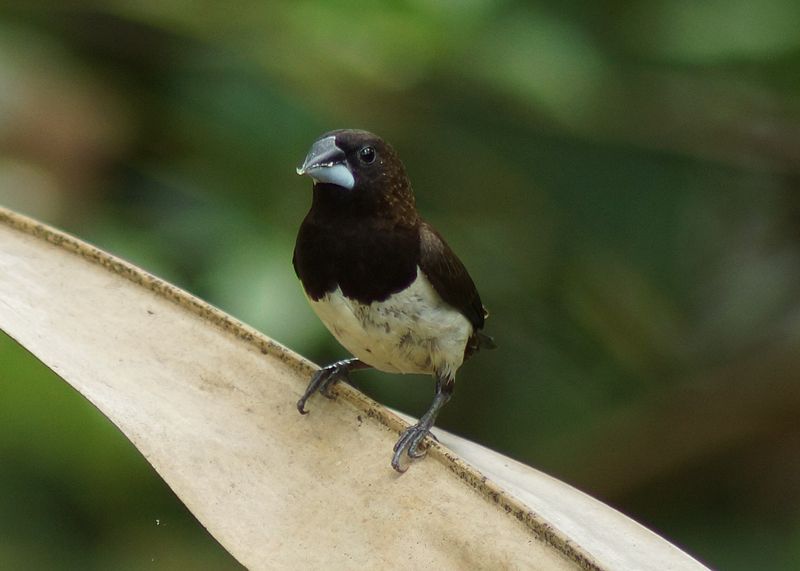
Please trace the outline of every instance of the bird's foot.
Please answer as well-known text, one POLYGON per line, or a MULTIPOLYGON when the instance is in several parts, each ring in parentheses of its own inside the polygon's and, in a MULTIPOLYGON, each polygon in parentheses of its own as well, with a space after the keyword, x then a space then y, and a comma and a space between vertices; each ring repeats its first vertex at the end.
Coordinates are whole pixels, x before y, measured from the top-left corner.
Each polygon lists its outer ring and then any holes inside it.
POLYGON ((305 407, 307 400, 317 392, 328 398, 334 398, 330 391, 330 387, 340 379, 349 380, 349 375, 350 365, 349 361, 345 360, 334 363, 319 370, 315 373, 304 393, 297 403, 297 409, 302 414, 307 414, 305 407))
POLYGON ((431 432, 429 423, 421 422, 404 430, 393 449, 394 452, 391 463, 393 469, 399 472, 405 472, 406 468, 401 466, 401 460, 405 453, 412 459, 418 459, 424 457, 428 451, 419 449, 427 435, 438 442, 438 438, 431 432))

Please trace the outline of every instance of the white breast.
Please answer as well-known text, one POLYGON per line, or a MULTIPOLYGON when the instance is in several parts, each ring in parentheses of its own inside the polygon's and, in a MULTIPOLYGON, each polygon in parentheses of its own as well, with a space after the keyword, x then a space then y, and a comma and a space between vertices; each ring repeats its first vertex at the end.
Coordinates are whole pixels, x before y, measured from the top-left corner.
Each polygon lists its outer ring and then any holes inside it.
POLYGON ((308 300, 321 320, 341 344, 357 358, 382 371, 406 373, 438 373, 452 379, 463 361, 466 343, 473 331, 472 325, 461 313, 442 300, 423 273, 418 268, 416 280, 406 289, 391 296, 385 301, 365 305, 344 296, 339 288, 318 301, 308 300))

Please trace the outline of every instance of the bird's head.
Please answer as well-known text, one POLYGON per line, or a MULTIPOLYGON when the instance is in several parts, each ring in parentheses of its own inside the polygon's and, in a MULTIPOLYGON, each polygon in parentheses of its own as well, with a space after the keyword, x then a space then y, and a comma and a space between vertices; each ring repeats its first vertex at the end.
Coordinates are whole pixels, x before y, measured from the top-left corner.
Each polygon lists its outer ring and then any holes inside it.
POLYGON ((312 145, 301 167, 295 170, 300 175, 309 175, 316 184, 331 185, 353 193, 372 191, 386 193, 408 185, 404 166, 391 146, 373 133, 361 130, 344 129, 328 132, 319 137, 312 145))

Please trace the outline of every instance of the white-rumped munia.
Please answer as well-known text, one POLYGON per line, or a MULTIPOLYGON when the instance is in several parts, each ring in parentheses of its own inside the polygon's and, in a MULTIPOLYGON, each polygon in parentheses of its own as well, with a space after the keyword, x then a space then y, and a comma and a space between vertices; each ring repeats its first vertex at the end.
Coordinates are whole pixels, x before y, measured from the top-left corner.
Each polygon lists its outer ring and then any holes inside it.
POLYGON ((492 340, 480 332, 487 314, 474 284, 465 267, 436 230, 418 215, 412 189, 403 165, 393 148, 374 134, 359 130, 337 130, 325 134, 315 141, 297 173, 313 178, 313 205, 300 226, 292 262, 312 308, 336 339, 355 357, 324 366, 314 376, 296 407, 304 415, 306 401, 317 391, 327 395, 327 388, 341 377, 347 379, 350 371, 372 367, 385 372, 431 374, 435 377, 435 396, 431 406, 415 425, 405 430, 395 446, 391 463, 394 469, 402 472, 401 457, 419 458, 424 455, 421 445, 441 409, 453 392, 456 370, 482 346, 492 347, 492 340))

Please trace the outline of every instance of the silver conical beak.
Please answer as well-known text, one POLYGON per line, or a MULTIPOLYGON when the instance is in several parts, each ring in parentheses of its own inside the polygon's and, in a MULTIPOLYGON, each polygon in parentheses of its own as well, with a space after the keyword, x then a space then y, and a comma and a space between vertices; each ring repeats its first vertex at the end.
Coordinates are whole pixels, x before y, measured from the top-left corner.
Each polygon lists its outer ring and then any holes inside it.
POLYGON ((348 189, 352 189, 355 183, 354 177, 348 166, 344 152, 336 145, 334 136, 328 136, 318 140, 313 144, 306 157, 302 166, 296 169, 297 175, 307 175, 317 182, 333 184, 348 189))

